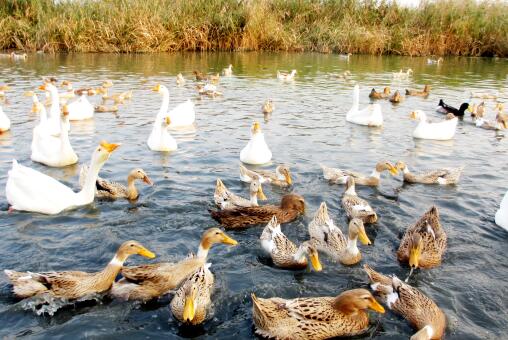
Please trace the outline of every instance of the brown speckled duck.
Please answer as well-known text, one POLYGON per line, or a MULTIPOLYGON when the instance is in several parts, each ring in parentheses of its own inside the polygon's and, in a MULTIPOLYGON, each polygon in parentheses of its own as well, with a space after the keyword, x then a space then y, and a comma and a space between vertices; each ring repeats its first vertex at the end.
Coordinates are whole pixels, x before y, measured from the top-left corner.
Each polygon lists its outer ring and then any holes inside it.
POLYGON ((278 339, 310 339, 315 340, 326 339, 341 336, 351 336, 364 333, 368 329, 369 319, 366 309, 371 309, 380 313, 384 313, 384 309, 367 289, 354 289, 344 292, 336 297, 324 297, 298 298, 288 300, 276 297, 267 299, 258 297, 254 294, 251 295, 253 303, 253 319, 256 329, 256 333, 264 337, 278 339))
POLYGON ((397 253, 397 257, 400 262, 408 262, 411 268, 432 268, 440 265, 442 258, 447 246, 447 236, 441 226, 437 208, 433 206, 412 226, 408 228, 402 239, 397 253))
POLYGON ((411 338, 411 340, 439 340, 443 338, 446 327, 446 317, 442 310, 438 307, 434 301, 425 295, 419 290, 403 282, 396 277, 388 277, 375 271, 365 264, 364 269, 369 277, 372 289, 379 294, 381 299, 390 309, 403 316, 414 327, 418 330, 411 338))
POLYGON ((241 228, 263 223, 268 223, 275 214, 279 223, 287 223, 294 220, 304 213, 305 207, 304 197, 296 194, 288 194, 283 197, 279 206, 273 205, 268 205, 253 207, 241 207, 229 210, 219 211, 210 211, 212 217, 226 228, 241 228))

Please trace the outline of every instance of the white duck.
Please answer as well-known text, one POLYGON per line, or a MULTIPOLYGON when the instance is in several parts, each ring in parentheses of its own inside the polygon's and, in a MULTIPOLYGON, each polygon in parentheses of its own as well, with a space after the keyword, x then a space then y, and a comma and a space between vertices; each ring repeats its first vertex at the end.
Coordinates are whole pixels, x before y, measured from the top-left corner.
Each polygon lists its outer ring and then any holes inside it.
POLYGON ((69 120, 72 121, 86 120, 87 119, 93 118, 94 114, 94 107, 87 98, 88 91, 82 90, 81 91, 77 91, 78 97, 77 99, 68 105, 69 115, 69 120))
MULTIPOLYGON (((49 92, 50 96, 51 105, 49 113, 47 117, 46 123, 44 124, 43 129, 47 134, 55 135, 56 136, 60 134, 60 115, 61 115, 59 94, 57 89, 54 85, 49 82, 47 82, 42 85, 38 89, 49 92)), ((70 124, 66 124, 67 131, 71 130, 70 129, 70 124)))
POLYGON ((9 118, 8 117, 4 112, 2 107, 0 105, 0 134, 9 130, 10 130, 11 123, 9 118))
POLYGON ((289 73, 288 73, 277 71, 277 78, 280 80, 286 81, 290 81, 294 80, 294 78, 297 72, 296 70, 293 70, 289 73))
POLYGON ((174 108, 168 113, 169 103, 169 91, 164 85, 158 84, 152 88, 152 91, 162 94, 163 98, 160 110, 158 116, 160 118, 168 115, 171 121, 170 128, 174 128, 192 125, 195 121, 195 115, 194 104, 189 99, 185 102, 178 105, 174 108))
POLYGON ((496 212, 495 217, 495 223, 499 226, 508 231, 508 190, 507 192, 504 196, 501 202, 499 210, 496 212))
POLYGON ((60 213, 64 210, 89 204, 94 200, 96 182, 100 169, 108 159, 110 155, 120 144, 110 144, 104 141, 95 149, 92 155, 89 174, 85 180, 84 186, 82 190, 76 193, 70 188, 51 177, 25 166, 18 164, 16 160, 13 160, 12 168, 8 173, 8 177, 6 187, 6 194, 7 200, 10 205, 10 209, 17 210, 34 212, 51 215, 60 213))
POLYGON ((264 135, 261 130, 259 122, 255 122, 252 127, 251 132, 251 138, 247 145, 241 150, 240 155, 240 160, 244 163, 257 165, 262 164, 268 163, 272 157, 272 153, 269 148, 264 139, 264 135))
POLYGON ((458 118, 454 117, 437 123, 431 123, 427 121, 426 115, 422 110, 417 110, 410 113, 410 118, 415 120, 419 120, 419 122, 413 133, 413 137, 421 139, 444 140, 449 140, 453 138, 455 133, 456 127, 458 122, 458 118))
POLYGON ((346 121, 357 124, 361 125, 372 126, 383 126, 383 117, 380 104, 370 104, 365 108, 359 111, 359 86, 355 84, 353 91, 353 104, 351 108, 346 115, 346 121))
POLYGON ((67 106, 63 106, 60 122, 61 122, 61 132, 59 136, 55 136, 47 134, 38 126, 35 127, 33 131, 33 137, 31 147, 31 158, 34 162, 38 162, 53 167, 62 167, 77 163, 78 157, 71 146, 68 133, 65 127, 68 122, 68 111, 67 106))

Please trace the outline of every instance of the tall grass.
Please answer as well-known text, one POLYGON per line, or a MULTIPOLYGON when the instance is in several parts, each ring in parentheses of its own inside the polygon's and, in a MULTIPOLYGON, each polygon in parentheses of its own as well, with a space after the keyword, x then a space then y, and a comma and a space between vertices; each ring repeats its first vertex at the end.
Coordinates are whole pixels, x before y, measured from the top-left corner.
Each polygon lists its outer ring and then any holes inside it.
POLYGON ((245 50, 344 52, 375 54, 428 55, 508 56, 508 5, 504 2, 464 0, 440 0, 425 2, 416 8, 401 7, 392 1, 366 0, 361 1, 347 0, 123 0, 79 0, 55 2, 51 0, 2 0, 0 4, 0 49, 41 50, 48 52, 64 51, 87 52, 139 52, 245 50))

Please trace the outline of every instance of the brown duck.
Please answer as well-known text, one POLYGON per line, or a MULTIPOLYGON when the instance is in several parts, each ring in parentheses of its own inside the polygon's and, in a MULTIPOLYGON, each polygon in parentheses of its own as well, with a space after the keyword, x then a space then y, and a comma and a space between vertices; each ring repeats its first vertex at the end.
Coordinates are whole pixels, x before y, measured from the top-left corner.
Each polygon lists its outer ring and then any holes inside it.
POLYGON ((279 206, 271 205, 252 207, 234 208, 236 209, 221 211, 210 211, 212 217, 227 228, 240 228, 263 223, 268 223, 275 214, 279 223, 287 223, 293 221, 300 215, 304 213, 305 207, 304 197, 296 194, 288 194, 283 197, 279 206))
POLYGON ((417 96, 426 97, 430 94, 431 86, 429 85, 425 85, 423 91, 421 91, 410 89, 406 89, 405 93, 406 93, 407 96, 417 96))

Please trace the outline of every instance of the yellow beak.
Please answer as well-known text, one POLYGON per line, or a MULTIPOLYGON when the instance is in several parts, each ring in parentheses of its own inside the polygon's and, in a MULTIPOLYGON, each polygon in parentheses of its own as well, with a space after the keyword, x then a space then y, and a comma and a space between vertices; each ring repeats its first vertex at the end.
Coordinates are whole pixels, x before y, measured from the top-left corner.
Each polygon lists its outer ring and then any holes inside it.
POLYGON ((110 144, 105 141, 102 141, 100 144, 104 149, 110 153, 114 151, 114 150, 120 146, 120 144, 110 144))
POLYGON ((148 250, 145 248, 140 248, 138 252, 139 255, 152 259, 156 257, 156 255, 152 252, 148 250))
POLYGON ((322 271, 322 266, 319 260, 319 257, 317 252, 309 254, 309 257, 311 261, 312 267, 313 267, 315 271, 320 272, 318 271, 322 271))
POLYGON ((372 298, 370 301, 369 308, 380 313, 385 313, 385 309, 378 303, 376 299, 372 298))
POLYGON ((361 231, 358 235, 358 237, 360 241, 363 245, 371 245, 371 241, 370 240, 365 232, 366 231, 361 231))
POLYGON ((283 176, 285 176, 286 182, 290 185, 292 185, 292 179, 290 174, 288 173, 287 173, 283 176))
POLYGON ((232 245, 234 246, 238 244, 239 243, 235 240, 229 237, 229 236, 225 234, 221 235, 223 236, 222 243, 225 244, 232 245))
POLYGON ((262 189, 261 183, 258 188, 257 194, 258 198, 258 199, 262 200, 266 200, 267 198, 264 193, 262 189))
POLYGON ((411 248, 410 251, 409 263, 410 267, 414 268, 418 268, 419 259, 420 255, 420 250, 416 248, 411 248))
POLYGON ((185 322, 189 322, 193 320, 195 316, 195 304, 194 297, 192 296, 187 296, 186 295, 185 300, 183 315, 183 321, 185 322))

